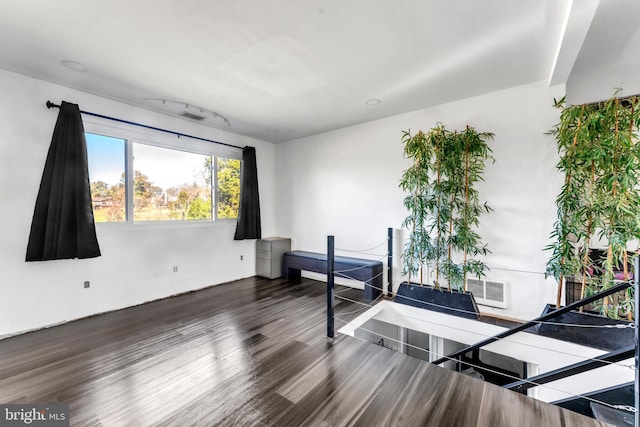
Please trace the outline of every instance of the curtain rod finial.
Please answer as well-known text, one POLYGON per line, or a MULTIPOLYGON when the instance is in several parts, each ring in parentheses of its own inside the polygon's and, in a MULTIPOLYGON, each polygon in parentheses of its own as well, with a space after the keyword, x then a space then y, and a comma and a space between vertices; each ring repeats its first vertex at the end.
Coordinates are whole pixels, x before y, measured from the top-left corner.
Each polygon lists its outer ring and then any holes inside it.
POLYGON ((46 107, 49 109, 56 107, 58 107, 57 105, 48 100, 46 103, 46 107))

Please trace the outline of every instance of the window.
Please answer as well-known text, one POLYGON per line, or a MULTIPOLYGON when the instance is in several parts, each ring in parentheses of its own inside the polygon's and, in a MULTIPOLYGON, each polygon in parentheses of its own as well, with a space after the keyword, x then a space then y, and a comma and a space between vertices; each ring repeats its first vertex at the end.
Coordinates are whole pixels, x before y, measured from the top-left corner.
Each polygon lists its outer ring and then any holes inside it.
POLYGON ((115 222, 132 221, 137 223, 165 221, 181 222, 188 221, 211 221, 217 219, 237 219, 240 191, 240 160, 229 156, 220 157, 213 153, 195 152, 207 147, 198 146, 192 151, 180 150, 138 141, 134 138, 129 139, 86 133, 90 180, 95 222, 115 222))
POLYGON ((95 222, 121 222, 126 220, 126 213, 125 206, 126 202, 125 189, 125 140, 106 136, 85 133, 88 155, 88 166, 94 218, 95 222))
POLYGON ((212 156, 174 150, 141 144, 133 143, 133 164, 134 168, 133 193, 134 221, 199 220, 212 219, 212 193, 211 170, 212 156))
POLYGON ((217 189, 217 218, 237 218, 240 198, 240 160, 236 159, 218 158, 216 175, 217 189))

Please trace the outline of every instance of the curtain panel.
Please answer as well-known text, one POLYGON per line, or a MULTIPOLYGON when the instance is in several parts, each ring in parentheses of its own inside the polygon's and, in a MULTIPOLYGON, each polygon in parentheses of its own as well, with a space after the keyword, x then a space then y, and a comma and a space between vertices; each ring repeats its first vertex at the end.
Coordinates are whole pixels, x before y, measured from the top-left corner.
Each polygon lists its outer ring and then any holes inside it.
POLYGON ((60 259, 87 258, 97 257, 101 255, 96 235, 90 191, 86 144, 81 114, 78 105, 69 103, 63 101, 53 133, 36 201, 26 255, 26 261, 40 261, 60 259))
POLYGON ((258 188, 258 178, 257 171, 256 152, 255 148, 247 146, 243 148, 243 161, 241 175, 241 190, 238 217, 234 240, 257 239, 261 239, 261 229, 260 208, 258 188))

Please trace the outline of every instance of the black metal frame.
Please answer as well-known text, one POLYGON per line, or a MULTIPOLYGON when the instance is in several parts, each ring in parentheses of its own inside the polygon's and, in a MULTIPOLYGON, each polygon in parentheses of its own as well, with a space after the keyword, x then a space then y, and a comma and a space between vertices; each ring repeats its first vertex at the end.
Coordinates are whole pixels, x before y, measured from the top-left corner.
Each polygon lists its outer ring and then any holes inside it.
POLYGON ((391 297, 393 293, 392 282, 393 274, 392 270, 393 258, 393 228, 388 228, 387 245, 387 296, 391 297))
POLYGON ((334 286, 334 258, 335 254, 334 237, 332 235, 327 237, 327 333, 326 337, 329 339, 333 339, 335 335, 334 318, 335 301, 334 286))
POLYGON ((531 388, 584 372, 606 366, 611 363, 616 363, 634 356, 635 352, 635 346, 628 346, 623 349, 615 351, 580 362, 542 374, 519 381, 514 382, 503 386, 503 387, 517 392, 524 393, 531 388))
MULTIPOLYGON (((611 352, 592 359, 519 381, 513 382, 504 386, 508 389, 524 393, 530 388, 604 366, 609 363, 613 363, 630 358, 635 352, 635 378, 634 382, 635 398, 635 427, 640 427, 640 350, 639 341, 640 318, 638 311, 640 304, 640 294, 639 290, 640 276, 640 257, 636 257, 634 267, 634 281, 622 283, 583 299, 572 303, 530 321, 443 357, 431 362, 437 365, 450 360, 457 360, 459 368, 465 364, 465 355, 470 352, 476 356, 481 347, 533 327, 543 322, 591 303, 605 297, 635 286, 634 299, 636 313, 634 324, 634 333, 635 345, 611 352)), ((327 337, 333 339, 335 334, 334 327, 334 308, 335 304, 334 295, 334 236, 327 236, 327 337)), ((388 227, 388 279, 388 294, 392 295, 392 269, 393 229, 388 227)))
POLYGON ((568 312, 602 298, 628 288, 634 285, 630 282, 625 282, 581 300, 527 322, 496 335, 488 338, 470 346, 463 348, 463 349, 440 358, 432 362, 437 365, 452 359, 456 359, 469 352, 480 348, 486 345, 515 334, 535 326, 540 323, 556 317, 561 314, 568 312))
POLYGON ((638 292, 640 280, 640 258, 635 258, 634 281, 619 284, 611 288, 573 303, 509 330, 439 359, 431 363, 439 364, 452 359, 457 359, 459 363, 464 364, 464 355, 470 352, 474 354, 482 347, 503 338, 525 330, 545 321, 583 306, 602 298, 624 290, 635 285, 634 300, 636 313, 634 324, 634 334, 635 342, 633 346, 629 346, 597 357, 536 376, 507 384, 505 388, 522 393, 526 393, 528 389, 534 387, 602 367, 610 363, 615 363, 635 356, 635 376, 634 383, 635 397, 634 408, 635 426, 640 427, 640 351, 639 340, 640 318, 637 311, 640 306, 640 297, 638 292))

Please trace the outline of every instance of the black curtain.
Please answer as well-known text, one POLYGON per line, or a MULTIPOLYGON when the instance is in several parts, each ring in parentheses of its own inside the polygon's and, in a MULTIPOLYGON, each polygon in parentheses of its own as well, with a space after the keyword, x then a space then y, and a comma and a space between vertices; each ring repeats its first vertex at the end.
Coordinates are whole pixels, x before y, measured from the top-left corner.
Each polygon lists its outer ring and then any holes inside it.
POLYGON ((47 260, 97 257, 101 255, 97 240, 91 201, 87 159, 87 151, 81 114, 78 105, 69 103, 63 101, 54 130, 44 169, 36 202, 27 249, 26 261, 43 261, 47 260))
POLYGON ((255 148, 248 146, 243 148, 243 160, 241 178, 241 186, 240 201, 237 225, 234 240, 253 239, 261 239, 261 230, 260 209, 258 187, 258 180, 255 148))

